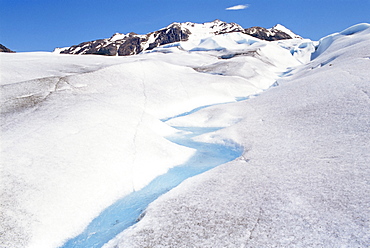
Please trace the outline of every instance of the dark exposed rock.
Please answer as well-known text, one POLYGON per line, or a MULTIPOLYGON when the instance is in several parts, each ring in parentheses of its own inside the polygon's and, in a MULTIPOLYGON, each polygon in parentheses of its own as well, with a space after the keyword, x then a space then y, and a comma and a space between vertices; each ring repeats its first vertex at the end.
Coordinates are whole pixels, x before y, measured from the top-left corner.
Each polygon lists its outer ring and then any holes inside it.
POLYGON ((290 36, 290 35, 278 30, 269 30, 265 28, 261 27, 252 27, 247 29, 246 29, 242 32, 249 35, 250 35, 259 39, 270 41, 281 40, 286 39, 290 39, 294 38, 290 36))
MULTIPOLYGON (((89 42, 84 42, 77 45, 72 46, 69 48, 65 50, 61 51, 61 53, 66 54, 103 54, 103 53, 100 52, 101 47, 104 42, 104 40, 100 39, 101 40, 97 40, 89 42)), ((104 54, 105 55, 110 55, 108 54, 104 54)))
POLYGON ((108 55, 112 56, 115 55, 124 56, 137 54, 143 51, 146 44, 151 36, 155 40, 147 46, 145 50, 151 50, 158 46, 180 41, 186 41, 191 33, 187 30, 183 30, 179 25, 174 24, 166 28, 144 35, 138 35, 134 33, 130 33, 126 35, 120 34, 116 34, 111 37, 112 38, 99 40, 88 42, 84 42, 78 45, 74 45, 67 49, 59 52, 65 54, 91 54, 108 55), (120 38, 116 40, 116 36, 123 36, 120 38))
POLYGON ((118 51, 118 55, 120 56, 124 56, 137 54, 141 52, 142 51, 141 44, 141 42, 145 39, 142 39, 138 37, 128 37, 125 41, 125 42, 120 45, 118 51))
POLYGON ((168 28, 157 31, 153 33, 155 37, 156 37, 154 42, 150 44, 147 50, 151 50, 156 47, 158 46, 176 42, 181 41, 186 41, 191 33, 190 32, 189 30, 182 30, 182 28, 178 25, 174 24, 168 28))
POLYGON ((0 44, 0 52, 15 53, 15 52, 4 46, 5 45, 0 44))
MULTIPOLYGON (((122 34, 117 33, 110 38, 81 43, 81 44, 72 46, 61 51, 60 53, 67 54, 95 54, 113 56, 121 56, 134 55, 144 51, 151 50, 159 46, 181 41, 187 41, 192 34, 191 31, 197 25, 201 27, 198 28, 205 30, 211 35, 217 35, 234 32, 239 32, 253 36, 260 39, 270 41, 295 38, 300 36, 293 37, 283 31, 276 29, 275 27, 271 29, 267 29, 260 27, 254 27, 246 29, 235 23, 227 23, 216 19, 215 21, 201 24, 197 24, 189 22, 183 23, 174 23, 165 28, 159 30, 145 35, 139 35, 135 33, 122 34)), ((294 34, 280 25, 279 27, 290 32, 290 34, 294 34)))
POLYGON ((113 56, 117 54, 117 50, 118 50, 116 45, 114 44, 110 44, 106 46, 100 48, 95 51, 94 50, 85 52, 88 53, 100 55, 106 55, 113 56))

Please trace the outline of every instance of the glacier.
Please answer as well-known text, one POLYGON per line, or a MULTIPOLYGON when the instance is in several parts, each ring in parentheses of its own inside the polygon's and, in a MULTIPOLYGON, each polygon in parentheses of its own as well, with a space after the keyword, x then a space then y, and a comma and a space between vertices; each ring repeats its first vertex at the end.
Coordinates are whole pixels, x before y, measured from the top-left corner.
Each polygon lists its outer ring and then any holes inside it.
POLYGON ((279 85, 254 98, 241 102, 207 108, 193 114, 170 121, 172 125, 194 126, 199 125, 206 127, 226 124, 227 128, 197 137, 198 141, 221 143, 228 137, 244 147, 244 154, 237 159, 196 177, 191 178, 150 205, 140 222, 124 231, 104 247, 294 247, 367 247, 370 241, 369 226, 369 185, 370 123, 369 92, 370 88, 369 59, 370 46, 369 39, 370 31, 367 24, 350 28, 356 32, 345 32, 333 35, 332 44, 321 43, 326 49, 316 48, 321 54, 311 61, 295 68, 277 81, 279 85))
POLYGON ((369 106, 370 30, 368 24, 360 24, 340 33, 325 37, 318 42, 302 39, 267 42, 239 33, 215 35, 156 48, 149 52, 127 57, 82 56, 39 53, 0 54, 1 72, 1 231, 0 244, 4 247, 58 247, 70 244, 95 220, 121 200, 136 194, 148 187, 167 173, 181 169, 181 164, 196 165, 199 148, 196 144, 207 144, 205 151, 213 150, 222 157, 220 166, 180 183, 186 176, 168 188, 140 207, 139 222, 123 231, 117 230, 97 246, 112 247, 296 247, 345 246, 365 247, 369 242, 369 153, 369 106), (237 152, 224 161, 224 150, 217 152, 218 147, 230 147, 237 152), (186 142, 177 139, 189 135, 186 142))

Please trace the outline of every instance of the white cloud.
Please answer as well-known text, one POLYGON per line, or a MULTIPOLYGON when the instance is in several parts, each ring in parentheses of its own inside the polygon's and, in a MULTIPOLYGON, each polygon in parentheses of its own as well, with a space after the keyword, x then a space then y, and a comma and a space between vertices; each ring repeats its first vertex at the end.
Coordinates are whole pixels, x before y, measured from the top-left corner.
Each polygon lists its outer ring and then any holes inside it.
POLYGON ((240 10, 245 9, 249 7, 249 5, 238 5, 234 6, 226 8, 226 10, 240 10))

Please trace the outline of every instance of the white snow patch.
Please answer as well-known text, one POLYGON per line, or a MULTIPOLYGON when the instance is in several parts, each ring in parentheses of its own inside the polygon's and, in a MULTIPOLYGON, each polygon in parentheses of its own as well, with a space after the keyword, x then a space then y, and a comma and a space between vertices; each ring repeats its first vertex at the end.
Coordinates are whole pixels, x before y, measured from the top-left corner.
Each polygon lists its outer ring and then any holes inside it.
POLYGON ((113 35, 109 40, 109 42, 112 42, 126 38, 127 35, 125 34, 119 33, 117 33, 113 35))
POLYGON ((268 30, 273 31, 277 30, 280 31, 281 31, 291 36, 291 38, 296 39, 301 39, 303 38, 298 35, 292 32, 291 30, 280 24, 278 24, 276 25, 270 29, 268 30))

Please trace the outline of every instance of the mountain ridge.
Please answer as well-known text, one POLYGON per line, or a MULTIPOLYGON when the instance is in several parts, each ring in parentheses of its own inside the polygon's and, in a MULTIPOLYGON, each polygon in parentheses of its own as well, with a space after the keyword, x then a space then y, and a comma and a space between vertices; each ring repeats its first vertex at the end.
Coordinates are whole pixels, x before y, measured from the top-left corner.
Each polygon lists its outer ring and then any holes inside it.
POLYGON ((125 56, 138 54, 144 51, 151 50, 159 46, 182 41, 186 41, 190 39, 199 40, 206 38, 213 35, 217 35, 234 32, 240 32, 264 40, 270 41, 286 39, 302 38, 280 24, 276 25, 272 28, 268 29, 260 27, 253 27, 245 29, 237 23, 228 23, 217 19, 211 22, 199 23, 186 22, 182 23, 175 22, 159 30, 142 35, 131 32, 126 34, 116 33, 109 38, 105 39, 101 39, 85 42, 65 48, 56 48, 53 52, 64 54, 92 54, 114 56, 125 56))

